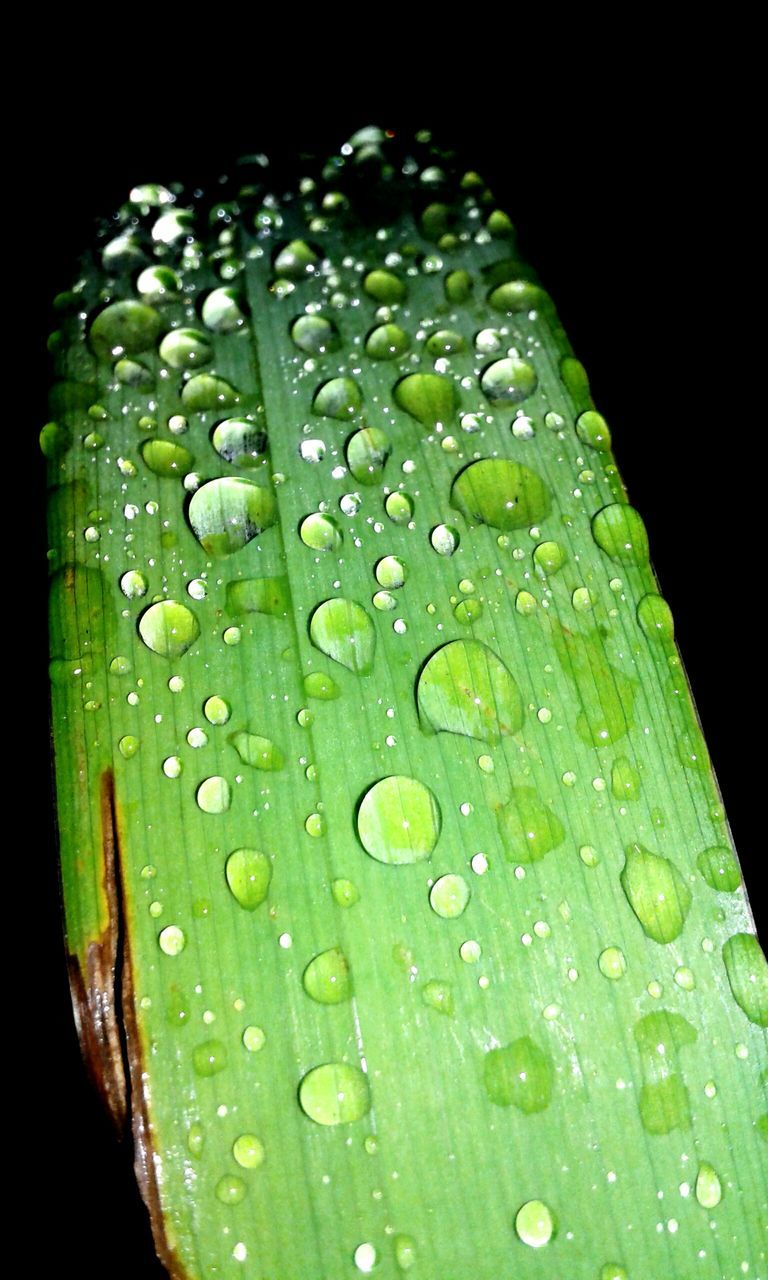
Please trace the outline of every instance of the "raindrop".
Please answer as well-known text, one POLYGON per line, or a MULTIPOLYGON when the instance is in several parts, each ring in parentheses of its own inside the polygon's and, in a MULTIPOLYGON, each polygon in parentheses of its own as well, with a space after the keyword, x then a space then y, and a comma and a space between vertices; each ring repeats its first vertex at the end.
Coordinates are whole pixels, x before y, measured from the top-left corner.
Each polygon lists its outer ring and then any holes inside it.
POLYGON ((182 446, 170 441, 158 439, 144 441, 140 448, 141 456, 147 468, 155 474, 165 478, 181 478, 189 472, 194 462, 194 457, 191 452, 182 446))
POLYGON ((602 508, 592 519, 592 534, 597 545, 611 558, 626 564, 641 567, 649 563, 649 551, 647 534, 640 514, 631 506, 621 503, 615 503, 602 508))
POLYGON ((353 601, 341 597, 331 599, 321 604, 313 613, 310 623, 310 637, 313 644, 327 656, 356 674, 367 674, 373 667, 376 637, 372 621, 363 608, 353 601))
POLYGON ((394 400, 400 408, 425 426, 431 428, 439 424, 445 424, 451 419, 456 407, 456 397, 453 381, 436 373, 414 373, 406 376, 397 383, 394 389, 394 400))
POLYGON ((257 850, 246 848, 239 848, 230 854, 226 862, 225 873, 228 886, 239 905, 248 911, 254 911, 266 899, 272 875, 272 865, 267 855, 257 850))
POLYGON ((215 775, 205 779, 198 788, 196 794, 197 804, 202 811, 211 814, 221 814, 229 809, 231 801, 231 792, 229 784, 222 776, 215 775))
POLYGON ((432 529, 430 536, 430 541, 433 548, 437 553, 443 556, 452 556, 458 548, 460 543, 460 535, 458 530, 454 527, 443 524, 439 524, 432 529))
POLYGON ((338 377, 325 382, 314 395, 313 410, 318 415, 344 421, 354 416, 361 408, 363 401, 362 393, 358 385, 350 377, 338 377))
POLYGON ((416 690, 418 710, 422 726, 434 732, 446 732, 459 734, 493 744, 519 730, 523 720, 523 703, 517 684, 501 660, 490 648, 476 640, 457 640, 444 645, 432 654, 421 671, 416 690))
POLYGON ((545 1203, 539 1200, 531 1200, 522 1205, 515 1216, 515 1231, 521 1241, 532 1248, 538 1248, 548 1245, 555 1232, 555 1224, 551 1210, 545 1203))
POLYGON ((352 981, 349 966, 344 953, 337 946, 319 954, 308 964, 303 975, 303 985, 306 992, 316 1002, 328 1005, 341 1003, 350 999, 353 993, 352 981))
POLYGON ((370 1111, 371 1101, 368 1083, 365 1075, 359 1068, 341 1063, 326 1063, 311 1070, 304 1076, 299 1087, 299 1102, 306 1115, 318 1124, 329 1126, 351 1123, 363 1118, 370 1111))
POLYGON ((410 340, 407 333, 398 325, 391 323, 386 323, 378 326, 369 333, 365 343, 366 354, 371 358, 377 360, 387 360, 396 358, 404 354, 410 346, 410 340))
POLYGON ((471 524, 483 523, 505 532, 538 524, 549 515, 551 503, 550 491, 540 477, 527 467, 507 459, 496 458, 476 460, 458 474, 453 483, 451 491, 451 505, 458 509, 471 524))
POLYGON ((141 638, 149 649, 160 656, 173 659, 178 658, 186 652, 199 636, 200 628, 196 617, 188 607, 172 600, 163 600, 152 605, 141 615, 138 625, 141 638))
POLYGON ((470 896, 470 888, 462 876, 454 874, 446 874, 438 879, 433 885, 430 891, 429 900, 432 910, 443 919, 453 919, 462 915, 468 904, 470 896))
POLYGON ((291 330, 291 337, 297 346, 306 353, 312 355, 320 355, 337 350, 341 344, 338 332, 330 321, 317 315, 302 315, 293 324, 291 330))
POLYGON ((629 903, 648 937, 662 945, 673 941, 682 931, 691 902, 691 892, 684 878, 671 861, 635 843, 627 848, 625 865, 620 877, 622 887, 629 903))
POLYGON ((499 405, 519 403, 529 397, 537 388, 537 377, 533 366, 526 361, 513 357, 506 357, 492 363, 483 371, 480 381, 481 389, 491 402, 499 405))
POLYGON ((228 418, 223 420, 215 427, 211 439, 216 452, 226 461, 235 466, 242 468, 250 468, 263 465, 266 446, 266 437, 263 431, 251 420, 239 418, 228 418))
POLYGON ((422 783, 408 776, 394 775, 375 783, 364 796, 357 815, 357 831, 364 848, 377 861, 392 865, 404 865, 430 858, 440 834, 441 816, 435 795, 422 783))
POLYGON ((484 1056, 483 1078, 486 1091, 492 1103, 502 1107, 514 1106, 525 1114, 534 1114, 547 1109, 551 1099, 554 1076, 553 1066, 550 1058, 530 1037, 524 1036, 503 1047, 490 1050, 484 1056))
POLYGON ((312 513, 302 521, 299 531, 302 542, 308 547, 313 550, 326 552, 339 550, 343 541, 343 534, 337 523, 332 517, 322 513, 312 513))
POLYGON ((391 445, 389 439, 381 429, 373 427, 360 429, 349 440, 346 451, 347 463, 352 476, 361 484, 370 485, 378 483, 391 452, 391 445))
POLYGON ((203 485, 193 494, 189 507, 189 519, 196 536, 207 553, 214 557, 223 557, 234 553, 276 522, 277 508, 272 492, 249 480, 232 477, 225 477, 212 480, 203 485))
POLYGON ((134 300, 127 300, 110 304, 94 320, 90 330, 90 343, 98 359, 107 360, 125 355, 130 356, 153 348, 163 326, 160 315, 150 306, 134 300))
POLYGON ((539 861, 550 851, 558 847, 565 838, 565 831, 558 817, 543 803, 535 790, 528 787, 514 787, 509 801, 498 810, 497 819, 507 858, 510 862, 531 863, 539 861))

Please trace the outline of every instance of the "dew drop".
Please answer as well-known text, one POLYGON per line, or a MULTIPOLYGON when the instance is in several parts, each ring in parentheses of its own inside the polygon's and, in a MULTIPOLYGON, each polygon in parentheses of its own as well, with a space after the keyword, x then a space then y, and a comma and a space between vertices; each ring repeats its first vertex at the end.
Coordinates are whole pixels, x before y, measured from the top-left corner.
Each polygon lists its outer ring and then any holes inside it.
POLYGON ((221 814, 229 809, 231 801, 231 792, 229 784, 225 778, 221 776, 214 775, 205 779, 198 788, 196 794, 197 804, 202 811, 211 814, 221 814))
POLYGON ((546 1246, 553 1237, 555 1230, 555 1224, 551 1210, 545 1203, 539 1200, 531 1200, 522 1205, 515 1216, 515 1231, 521 1241, 532 1248, 540 1248, 546 1246))
POLYGON ((370 1109, 371 1101, 368 1083, 365 1075, 359 1068, 341 1063, 326 1063, 311 1070, 304 1076, 299 1087, 299 1102, 304 1113, 316 1123, 327 1126, 352 1123, 364 1117, 370 1109))
POLYGON ((174 659, 181 657, 197 639, 200 633, 200 628, 196 617, 187 606, 172 600, 164 600, 151 605, 140 617, 138 627, 142 640, 151 651, 163 657, 174 659))
POLYGON ((239 848, 230 854, 226 862, 225 873, 228 886, 238 904, 249 912, 255 910, 267 897, 272 875, 272 865, 267 855, 260 851, 248 848, 239 848))
POLYGON ((377 861, 392 865, 410 864, 430 857, 440 835, 441 817, 436 798, 424 784, 410 777, 395 774, 375 783, 366 793, 360 805, 357 817, 358 835, 366 851, 377 861))

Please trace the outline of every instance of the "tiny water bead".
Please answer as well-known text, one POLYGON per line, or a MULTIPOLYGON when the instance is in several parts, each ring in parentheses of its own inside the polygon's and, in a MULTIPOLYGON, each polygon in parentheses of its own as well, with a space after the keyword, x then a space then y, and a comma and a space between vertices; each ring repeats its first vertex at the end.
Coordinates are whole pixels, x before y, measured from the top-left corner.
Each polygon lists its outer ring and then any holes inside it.
POLYGON ((233 1159, 243 1168, 250 1169, 256 1169, 264 1162, 266 1153, 263 1143, 256 1135, 249 1133, 243 1133, 235 1141, 232 1148, 233 1159))
POLYGON ((216 775, 206 778, 199 786, 196 793, 197 804, 202 811, 209 814, 221 814, 229 809, 231 801, 231 791, 229 783, 224 777, 216 775))
POLYGON ((647 565, 649 561, 649 550, 647 533, 641 515, 632 507, 623 503, 615 503, 602 508, 592 519, 592 532, 595 542, 609 557, 620 562, 639 567, 647 565))
POLYGON ((268 856, 259 850, 247 848, 239 848, 229 855, 226 862, 225 871, 228 886, 235 899, 241 907, 250 912, 255 910, 267 897, 272 875, 272 864, 268 856))
POLYGON ((327 950, 314 957, 303 972, 303 985, 306 992, 316 1002, 327 1005, 343 1003, 351 998, 353 991, 351 974, 346 957, 340 948, 336 947, 327 950))
POLYGON ((542 479, 529 468, 507 459, 497 458, 485 458, 471 463, 455 477, 451 490, 451 505, 460 511, 470 524, 485 524, 505 532, 537 525, 549 515, 551 504, 550 491, 542 479))
POLYGON ((308 1118, 321 1125, 328 1126, 352 1123, 364 1117, 370 1111, 371 1099, 367 1078, 359 1068, 339 1062, 329 1062, 310 1070, 301 1081, 298 1094, 300 1106, 308 1118))
POLYGON ((228 556, 239 550, 263 531, 273 525, 277 518, 277 508, 272 492, 250 480, 232 477, 224 477, 204 483, 193 495, 189 505, 189 521, 196 536, 207 553, 214 557, 228 556))
POLYGON ((393 775, 378 781, 367 791, 360 805, 357 816, 357 829, 360 840, 367 853, 377 861, 391 865, 411 864, 430 857, 439 837, 441 825, 440 810, 436 799, 430 789, 416 779, 400 775, 393 775))
POLYGON ((428 1007, 439 1013, 449 1017, 453 1017, 455 1010, 455 1003, 452 988, 448 982, 434 979, 427 982, 422 989, 422 1002, 428 1007))
POLYGON ((522 1205, 515 1216, 515 1231, 521 1242, 533 1248, 540 1248, 548 1245, 555 1232, 555 1222, 551 1209, 541 1200, 531 1200, 522 1205))
POLYGON ((149 606, 139 619, 138 627, 140 635, 147 648, 162 657, 173 659, 181 657, 199 637, 200 627, 195 614, 185 605, 172 600, 164 600, 149 606))
POLYGON ((468 904, 470 897, 470 887, 461 875, 447 874, 438 879, 433 885, 429 894, 429 900, 432 910, 443 919, 455 919, 462 915, 468 904))

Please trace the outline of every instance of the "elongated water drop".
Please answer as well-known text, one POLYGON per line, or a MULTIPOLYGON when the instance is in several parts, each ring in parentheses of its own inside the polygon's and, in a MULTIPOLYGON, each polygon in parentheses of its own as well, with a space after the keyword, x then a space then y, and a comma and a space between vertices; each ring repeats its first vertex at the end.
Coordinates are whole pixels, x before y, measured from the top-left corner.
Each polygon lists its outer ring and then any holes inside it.
POLYGON ((682 931, 691 902, 691 891, 680 873, 670 860, 649 851, 638 843, 627 847, 625 865, 620 877, 622 887, 629 903, 648 937, 661 944, 672 942, 682 931))

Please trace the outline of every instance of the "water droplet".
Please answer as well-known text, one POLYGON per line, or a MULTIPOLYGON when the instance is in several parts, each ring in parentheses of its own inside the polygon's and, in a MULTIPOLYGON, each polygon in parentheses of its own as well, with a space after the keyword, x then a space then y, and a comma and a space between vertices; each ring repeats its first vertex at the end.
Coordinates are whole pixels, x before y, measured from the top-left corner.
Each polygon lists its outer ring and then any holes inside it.
POLYGON ((487 299, 493 309, 510 314, 527 312, 540 306, 546 295, 539 287, 527 281, 521 280, 512 280, 499 285, 491 291, 487 299))
POLYGON ((271 491, 249 480, 232 477, 225 477, 212 480, 204 484, 193 494, 189 507, 189 520, 194 532, 206 552, 213 557, 223 557, 238 551, 263 531, 273 525, 277 518, 277 507, 271 491))
POLYGON ((228 1057, 226 1045, 219 1039, 211 1039, 198 1044, 193 1051, 193 1067, 196 1074, 202 1077, 211 1077, 223 1071, 227 1067, 228 1057))
POLYGON ((319 257, 305 241, 297 239, 285 245, 276 253, 273 265, 278 277, 294 281, 300 281, 315 273, 319 263, 319 257))
POLYGON ((455 1005, 452 988, 449 983, 438 980, 429 980, 422 989, 422 1000, 425 1005, 437 1012, 449 1017, 453 1017, 455 1010, 455 1005))
POLYGON ((429 354, 436 357, 449 356, 463 351, 466 346, 464 338, 456 331, 448 329, 442 329, 437 331, 429 337, 426 343, 426 349, 429 354))
POLYGON ((254 911, 267 897, 272 875, 272 865, 267 855, 255 849, 239 848, 230 854, 226 862, 225 873, 228 886, 239 905, 248 911, 254 911))
POLYGON ((200 628, 196 617, 188 607, 172 600, 164 600, 151 605, 140 617, 138 625, 141 638, 151 651, 163 657, 174 659, 181 657, 197 639, 200 633, 200 628))
POLYGON ((344 908, 350 907, 359 901, 360 895, 358 890, 354 883, 345 879, 337 879, 332 882, 331 888, 334 899, 338 905, 344 908))
POLYGON ((153 348, 163 326, 160 315, 151 307, 134 299, 109 304, 95 319, 90 330, 90 343, 97 357, 103 361, 125 355, 133 355, 153 348))
POLYGON ((671 610, 667 602, 659 594, 649 593, 642 597, 637 606, 637 619, 641 629, 649 640, 656 640, 671 644, 674 639, 674 622, 671 610))
POLYGON ((445 919, 453 919, 462 915, 468 904, 470 896, 470 889, 466 881, 460 875, 448 874, 439 878, 431 888, 429 896, 430 906, 437 915, 445 919))
POLYGON ((343 540, 343 534, 337 523, 332 517, 322 513, 312 513, 302 521, 299 532, 302 542, 308 547, 317 551, 335 551, 341 547, 343 540))
POLYGON ((488 1051, 484 1056, 483 1078, 486 1091, 492 1103, 502 1107, 514 1106, 525 1114, 533 1114, 545 1110, 550 1103, 554 1076, 553 1066, 550 1058, 530 1037, 524 1036, 503 1047, 488 1051))
POLYGON ((750 933, 740 932, 727 939, 722 951, 727 977, 734 999, 749 1020, 759 1026, 768 1028, 768 964, 756 936, 750 933))
POLYGON ((263 1048, 266 1038, 265 1034, 262 1028, 255 1025, 249 1025, 244 1029, 242 1038, 244 1047, 250 1052, 258 1052, 263 1048))
POLYGON ((239 399, 239 394, 231 384, 223 379, 208 373, 201 373, 193 376, 183 385, 181 399, 186 410, 193 412, 204 412, 234 407, 239 399))
POLYGON ((649 561, 649 551, 647 534, 641 515, 632 507, 623 503, 615 503, 602 508, 592 519, 592 534, 597 545, 610 557, 623 563, 640 567, 647 565, 649 561))
POLYGON ((432 529, 430 536, 431 545, 438 554, 445 556, 452 556, 460 545, 460 534, 456 528, 443 524, 439 524, 432 529))
POLYGON ((310 637, 313 644, 324 654, 356 674, 367 674, 372 669, 375 651, 376 635, 372 621, 363 608, 352 600, 341 598, 333 598, 321 604, 312 615, 310 623, 310 637))
POLYGON ((493 744, 519 730, 523 720, 523 703, 518 686, 504 664, 490 648, 476 640, 451 641, 433 653, 421 671, 417 686, 417 704, 422 725, 437 733, 441 731, 463 735, 493 744))
POLYGON ((120 579, 120 587, 124 595, 129 599, 141 598, 145 595, 148 589, 148 582, 144 574, 136 570, 132 570, 123 574, 120 579))
POLYGON ((119 739, 118 746, 121 755, 126 759, 130 759, 136 754, 139 749, 140 744, 138 739, 131 735, 124 735, 119 739))
POLYGON ((341 344, 338 332, 328 319, 315 315, 302 315, 294 323, 291 329, 291 337, 298 347, 307 354, 314 355, 320 355, 337 350, 341 344))
POLYGON ((202 811, 211 814, 221 814, 229 809, 231 801, 231 792, 229 784, 225 778, 217 775, 206 778, 197 789, 196 797, 197 803, 202 811))
POLYGON ((565 837, 565 831, 558 817, 543 803, 535 790, 527 787, 514 787, 508 802, 498 810, 497 817, 507 859, 512 862, 529 863, 537 862, 562 843, 565 837))
POLYGON ((627 757, 620 757, 614 762, 611 772, 611 788, 613 796, 618 800, 632 802, 639 800, 641 791, 641 781, 640 774, 627 757))
POLYGON ((366 427, 356 432, 350 439, 347 445, 346 456, 349 469, 354 478, 361 484, 370 485, 378 483, 391 452, 391 444, 387 436, 380 428, 366 427))
POLYGON ((586 444, 598 452, 609 452, 611 448, 611 434, 607 423, 602 415, 592 410, 586 410, 579 415, 576 421, 576 432, 580 439, 586 444))
POLYGON ((410 1271, 417 1261, 416 1244, 415 1240, 409 1235, 401 1234, 395 1236, 393 1240, 396 1264, 401 1271, 410 1271))
POLYGON ((206 719, 212 724, 217 725, 221 725, 227 723, 231 715, 231 709, 228 703, 224 699, 217 695, 213 695, 206 700, 203 708, 206 719))
POLYGON ((374 328, 369 334, 366 340, 365 347, 366 354, 371 358, 377 360, 387 360, 399 357, 407 351, 410 345, 410 340, 407 333, 398 325, 391 323, 385 323, 374 328))
POLYGON ((551 541, 538 544, 533 553, 533 557, 536 567, 543 576, 552 576, 562 568, 566 558, 563 549, 557 542, 551 541))
POLYGON ((696 861, 697 868, 708 886, 716 891, 731 893, 738 889, 741 882, 739 867, 735 857, 731 849, 723 846, 717 846, 706 849, 699 854, 696 861))
POLYGON ((691 902, 691 892, 684 878, 671 861, 649 851, 638 843, 627 847, 625 865, 620 877, 622 887, 629 903, 648 937, 662 945, 673 941, 682 931, 691 902))
POLYGON ((522 1205, 515 1216, 515 1231, 521 1241, 530 1247, 538 1248, 548 1245, 555 1232, 555 1222, 551 1211, 545 1203, 539 1200, 531 1200, 522 1205))
POLYGON ((532 394, 536 389, 538 380, 533 366, 526 361, 513 357, 506 357, 492 363, 483 371, 480 381, 481 389, 492 403, 501 405, 519 403, 532 394))
POLYGON ((449 422, 456 408, 456 396, 453 382, 448 378, 435 373, 414 373, 404 377, 394 386, 394 401, 400 408, 428 428, 449 422))
POLYGON ((610 1262, 603 1265, 601 1269, 599 1280, 629 1280, 628 1272, 622 1265, 614 1262, 610 1262))
POLYGON ((227 1174, 218 1180, 215 1189, 216 1198, 223 1204, 231 1206, 242 1202, 247 1193, 247 1185, 239 1176, 227 1174))
POLYGON ((274 771, 282 769, 285 763, 283 754, 273 741, 267 738, 244 731, 240 731, 231 735, 228 740, 236 750, 241 760, 245 764, 260 770, 269 771, 274 771))
POLYGON ((365 1075, 359 1068, 341 1063, 326 1063, 311 1070, 302 1079, 299 1089, 299 1101, 302 1109, 309 1118, 319 1124, 329 1126, 351 1123, 363 1118, 370 1109, 371 1101, 368 1083, 365 1075))
POLYGON ((323 952, 313 958, 303 972, 303 986, 308 995, 318 1003, 329 1005, 342 1003, 350 999, 353 993, 352 981, 349 966, 345 956, 340 948, 334 947, 323 952))
POLYGON ((456 269, 447 275, 444 282, 444 289, 447 301, 455 305, 466 302, 471 295, 473 287, 472 277, 465 269, 456 269))
POLYGON ((316 393, 313 402, 313 411, 318 415, 344 421, 354 416, 361 408, 363 401, 362 393, 358 385, 350 377, 336 377, 322 384, 316 393))
POLYGON ((482 523, 505 532, 538 524, 546 518, 550 510, 550 491, 539 476, 527 467, 507 459, 493 458, 472 462, 455 478, 451 491, 451 505, 459 510, 470 524, 482 523))
POLYGON ((177 370, 186 369, 207 363, 212 359, 213 349, 205 334, 193 328, 181 328, 169 331, 160 343, 159 354, 161 362, 177 370))
POLYGON ((369 789, 361 802, 357 817, 358 835, 366 851, 377 861, 392 865, 403 865, 430 858, 440 833, 441 817, 436 798, 424 784, 410 777, 395 775, 382 779, 369 789))
POLYGON ((290 598, 287 578, 282 575, 250 579, 238 579, 227 584, 226 595, 226 608, 229 613, 237 616, 253 612, 276 617, 286 617, 290 607, 290 598))
POLYGON ((169 925, 162 930, 158 936, 158 943, 163 953, 169 956, 174 957, 180 954, 184 949, 186 945, 186 938, 182 929, 175 925, 169 925))
POLYGON ((681 966, 676 967, 673 975, 675 983, 683 990, 689 991, 695 989, 695 977, 691 969, 687 966, 681 966))
POLYGON ((593 605, 593 599, 591 593, 587 587, 582 586, 575 589, 572 594, 572 604, 575 610, 580 613, 591 612, 593 605))
POLYGON ((377 1253, 373 1244, 369 1242, 365 1242, 357 1246, 354 1252, 353 1260, 358 1271, 364 1274, 370 1274, 375 1268, 377 1261, 377 1253))
POLYGON ((375 577, 380 586, 390 589, 396 589, 403 586, 407 577, 407 570, 403 561, 395 556, 390 555, 382 558, 375 564, 375 577))
POLYGON ((163 772, 166 777, 173 779, 180 777, 183 770, 183 764, 181 760, 178 756, 169 756, 163 762, 163 772))
POLYGON ((388 305, 394 305, 403 301, 407 294, 407 285, 391 272, 381 269, 374 269, 366 275, 363 281, 363 287, 365 292, 378 303, 388 305))
POLYGON ((414 507, 413 501, 410 496, 398 491, 388 494, 385 503, 385 510, 387 515, 395 524, 402 525, 406 524, 412 519, 414 507))
POLYGON ((266 437, 262 429, 250 419, 233 417, 224 419, 215 427, 211 439, 216 452, 228 463, 241 468, 250 468, 263 464, 266 448, 266 437))
POLYGON ((236 289, 227 286, 213 289, 206 297, 201 308, 201 315, 204 325, 214 333, 223 334, 235 332, 239 328, 243 326, 245 319, 242 308, 240 296, 236 289))
POLYGON ((623 977, 627 967, 626 957, 619 947, 611 946, 602 951, 598 959, 598 965, 602 974, 610 980, 616 981, 623 977))

